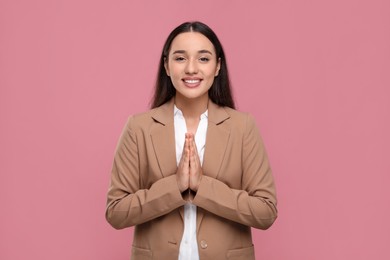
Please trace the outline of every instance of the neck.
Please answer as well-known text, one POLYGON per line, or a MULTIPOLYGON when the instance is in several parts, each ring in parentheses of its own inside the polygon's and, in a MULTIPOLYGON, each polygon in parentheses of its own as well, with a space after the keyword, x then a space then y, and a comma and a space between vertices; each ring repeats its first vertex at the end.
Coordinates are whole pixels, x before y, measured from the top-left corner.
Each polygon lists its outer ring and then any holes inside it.
POLYGON ((182 96, 176 94, 175 99, 175 104, 177 108, 181 110, 185 118, 200 118, 200 115, 204 113, 207 109, 209 99, 207 95, 194 99, 189 99, 182 96))

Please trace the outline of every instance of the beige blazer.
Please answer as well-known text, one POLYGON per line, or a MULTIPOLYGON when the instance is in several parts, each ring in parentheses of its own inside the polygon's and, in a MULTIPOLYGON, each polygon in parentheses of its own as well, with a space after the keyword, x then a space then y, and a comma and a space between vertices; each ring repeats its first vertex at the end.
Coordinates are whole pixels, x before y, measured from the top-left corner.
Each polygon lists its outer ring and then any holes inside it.
MULTIPOLYGON (((226 107, 220 107, 210 101, 208 107, 208 125, 203 165, 204 175, 192 202, 197 206, 197 238, 200 259, 237 259, 248 260, 255 259, 250 227, 265 229, 271 226, 277 216, 275 187, 270 167, 264 147, 253 118, 249 115, 226 107)), ((183 205, 187 202, 179 191, 175 175, 177 169, 174 130, 173 99, 162 106, 141 114, 130 117, 120 138, 114 159, 106 209, 106 219, 114 228, 119 229, 135 226, 131 260, 149 259, 158 259, 165 260, 178 259, 179 249, 184 227, 183 216, 183 205)))

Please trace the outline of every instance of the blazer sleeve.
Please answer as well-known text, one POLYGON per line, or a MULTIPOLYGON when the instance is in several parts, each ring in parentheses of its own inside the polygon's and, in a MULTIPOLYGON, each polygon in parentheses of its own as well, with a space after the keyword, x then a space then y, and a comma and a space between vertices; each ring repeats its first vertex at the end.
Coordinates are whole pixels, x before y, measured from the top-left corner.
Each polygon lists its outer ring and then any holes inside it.
POLYGON ((185 203, 178 187, 175 174, 161 179, 153 183, 149 189, 140 189, 140 176, 138 147, 136 131, 134 129, 134 119, 130 117, 126 126, 123 131, 116 149, 114 160, 111 173, 111 179, 107 197, 106 218, 109 223, 116 229, 120 229, 140 224, 166 214, 179 207, 185 204, 185 203))
POLYGON ((277 202, 276 196, 276 192, 272 173, 264 145, 260 136, 254 120, 252 116, 248 115, 246 122, 245 130, 242 139, 242 154, 241 158, 242 168, 242 189, 233 189, 220 180, 205 175, 203 176, 197 192, 193 201, 194 204, 210 212, 219 216, 241 224, 261 229, 266 229, 270 227, 277 217, 277 210, 276 206, 277 202))

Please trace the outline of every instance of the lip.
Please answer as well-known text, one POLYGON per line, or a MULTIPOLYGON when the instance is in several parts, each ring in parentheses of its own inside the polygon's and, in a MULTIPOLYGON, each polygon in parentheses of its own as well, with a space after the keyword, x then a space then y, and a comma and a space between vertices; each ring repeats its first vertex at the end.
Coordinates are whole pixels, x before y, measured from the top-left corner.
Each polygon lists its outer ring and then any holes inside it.
POLYGON ((199 86, 202 80, 201 78, 195 77, 185 77, 187 78, 183 78, 182 80, 185 86, 189 88, 195 88, 199 86))

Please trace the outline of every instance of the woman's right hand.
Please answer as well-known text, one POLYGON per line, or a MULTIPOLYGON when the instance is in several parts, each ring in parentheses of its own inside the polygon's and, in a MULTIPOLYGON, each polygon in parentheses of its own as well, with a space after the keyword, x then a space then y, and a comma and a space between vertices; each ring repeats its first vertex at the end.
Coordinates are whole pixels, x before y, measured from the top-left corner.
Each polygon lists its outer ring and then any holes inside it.
POLYGON ((183 192, 189 189, 190 173, 189 161, 190 159, 190 142, 189 138, 190 138, 189 134, 186 133, 185 138, 185 143, 184 141, 182 156, 177 169, 176 173, 176 177, 178 185, 180 192, 183 192))

